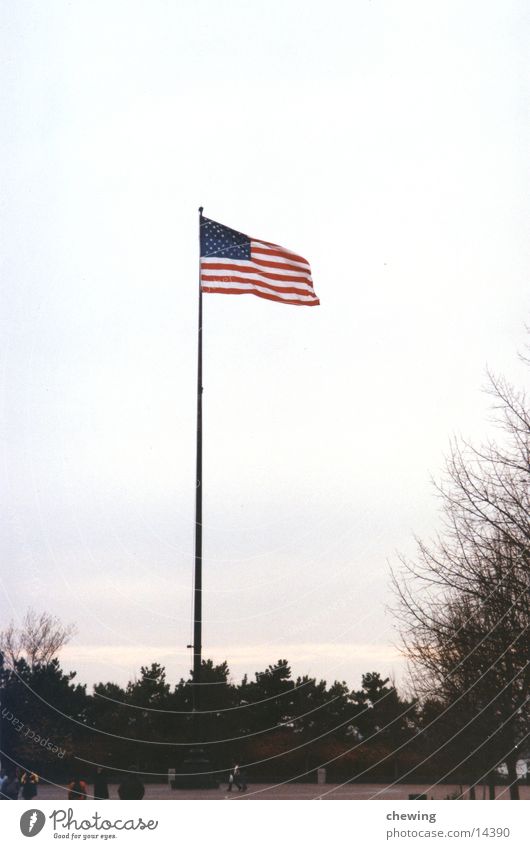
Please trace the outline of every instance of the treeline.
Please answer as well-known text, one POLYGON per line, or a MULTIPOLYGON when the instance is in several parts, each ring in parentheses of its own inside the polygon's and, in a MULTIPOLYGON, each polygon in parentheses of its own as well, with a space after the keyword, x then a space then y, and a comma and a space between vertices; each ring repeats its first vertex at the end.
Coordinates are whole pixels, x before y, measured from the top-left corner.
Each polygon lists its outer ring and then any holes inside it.
POLYGON ((433 698, 420 703, 403 697, 391 683, 376 672, 364 674, 360 690, 351 690, 345 682, 328 683, 306 676, 293 679, 288 662, 283 659, 237 684, 231 681, 227 663, 202 662, 201 713, 193 712, 194 697, 192 677, 170 686, 163 667, 156 663, 141 668, 140 676, 123 688, 114 683, 99 683, 90 694, 84 685, 75 684, 75 673, 64 673, 57 659, 31 666, 23 657, 10 668, 2 667, 3 750, 12 762, 52 780, 65 780, 78 772, 90 778, 99 764, 114 772, 134 766, 147 780, 164 781, 171 766, 178 771, 192 744, 200 743, 222 781, 235 761, 245 765, 252 780, 314 780, 317 767, 326 766, 329 781, 414 781, 471 783, 480 773, 488 774, 497 763, 498 752, 486 746, 473 755, 465 734, 454 734, 461 721, 460 705, 433 698))

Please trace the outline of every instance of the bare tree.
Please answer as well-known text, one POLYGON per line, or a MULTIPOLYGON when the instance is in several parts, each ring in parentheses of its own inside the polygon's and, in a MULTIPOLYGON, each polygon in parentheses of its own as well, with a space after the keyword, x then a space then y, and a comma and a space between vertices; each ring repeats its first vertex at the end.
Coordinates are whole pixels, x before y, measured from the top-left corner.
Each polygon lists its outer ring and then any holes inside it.
POLYGON ((440 534, 431 545, 419 540, 416 559, 401 561, 402 568, 393 575, 403 645, 410 662, 411 680, 418 696, 424 700, 435 696, 443 707, 438 724, 445 724, 446 747, 453 743, 454 760, 467 764, 471 784, 493 772, 500 761, 507 764, 512 798, 518 798, 516 767, 518 744, 529 736, 530 652, 530 413, 524 393, 513 388, 508 382, 490 375, 490 387, 497 421, 504 431, 503 440, 477 448, 467 443, 454 442, 447 463, 447 479, 436 488, 442 500, 444 523, 440 534))
POLYGON ((0 651, 6 664, 13 668, 19 660, 24 659, 30 667, 48 664, 69 641, 76 632, 75 625, 63 625, 57 617, 45 612, 38 614, 30 608, 25 615, 22 625, 18 627, 12 622, 0 634, 0 651))

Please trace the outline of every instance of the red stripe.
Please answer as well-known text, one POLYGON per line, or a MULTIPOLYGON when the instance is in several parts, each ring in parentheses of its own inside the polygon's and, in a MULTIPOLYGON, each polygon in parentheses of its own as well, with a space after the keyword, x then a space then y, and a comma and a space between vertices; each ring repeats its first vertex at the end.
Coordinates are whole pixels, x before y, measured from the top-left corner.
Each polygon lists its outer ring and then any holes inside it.
POLYGON ((208 287, 203 284, 201 289, 205 293, 236 294, 236 295, 247 294, 251 294, 266 299, 287 304, 302 306, 310 306, 319 305, 320 301, 316 298, 311 301, 296 301, 284 299, 275 295, 254 290, 249 290, 231 289, 208 287))
POLYGON ((306 259, 297 255, 290 253, 279 247, 272 249, 256 247, 251 242, 251 257, 254 252, 273 257, 275 256, 283 258, 287 260, 303 263, 309 267, 309 264, 306 259))
MULTIPOLYGON (((207 264, 201 263, 201 269, 203 273, 210 273, 210 271, 215 271, 238 272, 242 274, 250 274, 254 270, 250 267, 237 266, 226 263, 212 263, 208 262, 207 264)), ((311 284, 311 277, 289 275, 287 276, 272 272, 268 272, 260 269, 256 269, 255 273, 259 274, 267 279, 279 281, 305 283, 311 284)))
POLYGON ((237 279, 224 276, 212 275, 205 278, 203 274, 202 279, 202 285, 209 285, 210 282, 243 283, 255 286, 261 286, 276 292, 281 292, 306 295, 310 296, 314 294, 313 292, 295 287, 279 286, 274 286, 273 284, 255 280, 256 279, 237 278, 237 279))
MULTIPOLYGON (((282 269, 296 272, 303 273, 305 269, 301 269, 300 266, 293 265, 289 265, 284 263, 276 263, 271 261, 258 259, 257 257, 253 256, 252 258, 252 262, 260 266, 267 267, 282 269)), ((307 274, 310 275, 310 271, 308 267, 307 274)))

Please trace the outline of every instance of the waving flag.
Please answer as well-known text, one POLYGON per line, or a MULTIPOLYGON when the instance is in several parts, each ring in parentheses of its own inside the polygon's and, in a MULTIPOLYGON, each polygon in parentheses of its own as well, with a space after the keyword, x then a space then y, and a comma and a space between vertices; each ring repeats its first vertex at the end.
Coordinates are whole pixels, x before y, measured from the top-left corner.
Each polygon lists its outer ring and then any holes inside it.
POLYGON ((287 249, 266 241, 255 239, 202 216, 200 233, 201 273, 201 288, 203 293, 239 294, 252 294, 262 298, 289 304, 313 306, 320 303, 314 292, 309 263, 305 259, 287 249))

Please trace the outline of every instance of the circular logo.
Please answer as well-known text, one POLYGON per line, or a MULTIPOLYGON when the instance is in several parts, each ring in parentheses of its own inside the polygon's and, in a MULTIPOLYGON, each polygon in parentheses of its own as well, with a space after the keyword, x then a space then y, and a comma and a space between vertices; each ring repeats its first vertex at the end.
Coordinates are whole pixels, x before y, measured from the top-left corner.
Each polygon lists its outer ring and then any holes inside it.
POLYGON ((29 809, 23 813, 20 819, 20 828, 23 835, 27 837, 32 837, 38 834, 44 826, 46 821, 46 817, 44 813, 37 809, 29 809))

